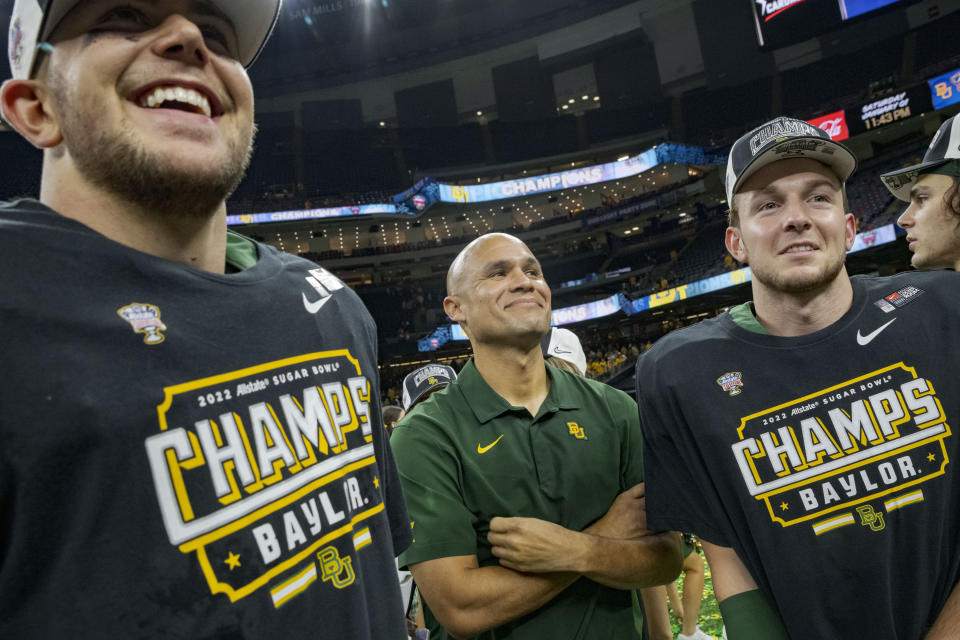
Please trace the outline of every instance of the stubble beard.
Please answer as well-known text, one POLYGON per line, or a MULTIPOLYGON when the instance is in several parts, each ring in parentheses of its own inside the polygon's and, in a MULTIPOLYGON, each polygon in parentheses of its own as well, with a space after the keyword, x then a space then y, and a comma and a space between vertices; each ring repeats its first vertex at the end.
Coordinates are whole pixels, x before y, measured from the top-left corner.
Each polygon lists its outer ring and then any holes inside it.
POLYGON ((804 277, 790 277, 785 273, 763 267, 757 268, 751 265, 751 277, 769 289, 786 294, 804 294, 814 292, 825 287, 834 281, 841 272, 845 264, 845 254, 841 254, 837 259, 825 265, 813 275, 804 277))
POLYGON ((175 160, 146 148, 128 121, 124 121, 118 129, 111 130, 100 125, 94 109, 85 110, 81 101, 70 94, 61 78, 52 79, 51 89, 61 108, 62 145, 68 149, 79 172, 92 184, 143 210, 166 216, 190 219, 207 218, 233 193, 245 175, 252 153, 255 128, 252 124, 249 131, 228 141, 228 152, 223 161, 202 172, 179 166, 175 160))

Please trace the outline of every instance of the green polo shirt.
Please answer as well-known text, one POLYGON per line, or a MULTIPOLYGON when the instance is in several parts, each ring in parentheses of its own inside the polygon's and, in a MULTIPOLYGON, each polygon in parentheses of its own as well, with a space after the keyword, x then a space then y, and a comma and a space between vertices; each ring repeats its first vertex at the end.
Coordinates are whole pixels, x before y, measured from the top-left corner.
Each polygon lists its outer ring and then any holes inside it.
MULTIPOLYGON (((551 389, 535 417, 526 408, 512 406, 487 385, 470 359, 456 381, 418 405, 398 423, 390 441, 398 467, 414 533, 414 542, 399 558, 401 566, 448 556, 477 555, 480 566, 497 565, 487 538, 490 520, 496 516, 536 517, 580 531, 604 515, 619 493, 643 480, 641 437, 636 403, 626 394, 606 385, 548 366, 551 389)), ((546 605, 524 617, 483 634, 481 638, 522 640, 546 638, 585 639, 636 638, 630 591, 611 589, 582 577, 546 605)), ((431 637, 448 638, 425 606, 431 637)))

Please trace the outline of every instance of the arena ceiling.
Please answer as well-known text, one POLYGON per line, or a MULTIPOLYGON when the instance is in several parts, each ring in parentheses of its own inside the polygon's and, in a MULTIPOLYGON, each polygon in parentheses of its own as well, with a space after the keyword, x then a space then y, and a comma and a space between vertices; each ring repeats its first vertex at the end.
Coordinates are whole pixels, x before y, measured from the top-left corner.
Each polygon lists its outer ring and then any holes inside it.
POLYGON ((432 0, 285 0, 283 16, 273 39, 251 75, 258 86, 281 85, 309 81, 316 87, 409 70, 520 41, 579 22, 635 0, 432 0))
MULTIPOLYGON (((284 0, 283 13, 274 36, 251 75, 259 85, 282 85, 309 80, 316 86, 342 83, 353 79, 397 72, 511 43, 584 20, 635 0, 284 0)), ((0 0, 0 15, 5 26, 13 6, 13 0, 0 0)), ((10 76, 4 63, 0 72, 0 80, 10 76)), ((6 51, 6 29, 3 29, 3 50, 6 51)))

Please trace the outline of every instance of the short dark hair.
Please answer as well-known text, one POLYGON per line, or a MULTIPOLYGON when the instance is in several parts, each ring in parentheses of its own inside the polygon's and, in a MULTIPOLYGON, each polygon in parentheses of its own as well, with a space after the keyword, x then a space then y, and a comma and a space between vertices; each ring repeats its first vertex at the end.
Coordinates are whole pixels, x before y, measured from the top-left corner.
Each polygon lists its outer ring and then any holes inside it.
POLYGON ((384 405, 382 408, 383 421, 385 425, 390 425, 397 422, 403 412, 402 407, 395 405, 384 405))

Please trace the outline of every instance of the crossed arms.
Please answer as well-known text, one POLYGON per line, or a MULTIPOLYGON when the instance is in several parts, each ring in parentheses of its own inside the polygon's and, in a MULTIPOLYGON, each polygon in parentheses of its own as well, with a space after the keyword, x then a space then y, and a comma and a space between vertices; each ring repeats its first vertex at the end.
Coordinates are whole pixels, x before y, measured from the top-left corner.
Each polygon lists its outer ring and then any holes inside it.
POLYGON ((492 518, 488 538, 500 566, 479 567, 476 555, 443 557, 409 565, 414 579, 438 620, 451 635, 458 638, 473 636, 527 614, 541 607, 581 577, 618 589, 631 589, 668 583, 678 575, 682 562, 678 535, 674 533, 653 533, 646 529, 644 487, 641 483, 619 494, 605 515, 581 532, 573 531, 556 524, 534 518, 492 518))

